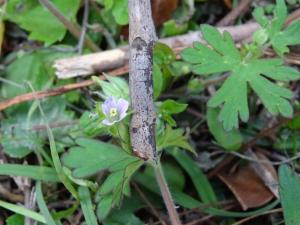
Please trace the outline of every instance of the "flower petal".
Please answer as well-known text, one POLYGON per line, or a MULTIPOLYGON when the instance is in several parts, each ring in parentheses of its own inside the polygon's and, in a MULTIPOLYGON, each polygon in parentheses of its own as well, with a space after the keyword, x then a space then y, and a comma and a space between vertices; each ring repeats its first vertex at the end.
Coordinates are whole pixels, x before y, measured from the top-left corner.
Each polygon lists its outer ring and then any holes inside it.
POLYGON ((112 95, 111 100, 112 98, 111 103, 111 107, 116 108, 117 108, 118 104, 118 100, 114 97, 112 95))
POLYGON ((108 126, 114 125, 113 124, 117 121, 112 121, 112 122, 107 119, 105 119, 101 122, 104 124, 108 126))
POLYGON ((120 98, 118 101, 118 107, 117 107, 119 115, 121 115, 127 111, 129 106, 129 102, 124 99, 120 98))
POLYGON ((102 112, 103 112, 105 116, 109 116, 109 109, 110 111, 109 105, 104 102, 101 106, 102 108, 102 112))
POLYGON ((126 111, 122 112, 119 116, 119 120, 118 121, 122 120, 123 119, 127 116, 127 112, 126 111))

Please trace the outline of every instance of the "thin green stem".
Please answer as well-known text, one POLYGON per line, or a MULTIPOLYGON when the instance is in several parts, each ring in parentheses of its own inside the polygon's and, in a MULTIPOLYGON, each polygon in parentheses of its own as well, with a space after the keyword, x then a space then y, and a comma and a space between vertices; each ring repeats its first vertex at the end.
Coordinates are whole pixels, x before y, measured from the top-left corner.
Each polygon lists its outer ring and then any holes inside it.
POLYGON ((162 196, 168 212, 171 222, 172 225, 181 225, 181 221, 180 220, 177 212, 169 189, 160 163, 158 160, 158 162, 154 167, 156 178, 159 185, 162 196))

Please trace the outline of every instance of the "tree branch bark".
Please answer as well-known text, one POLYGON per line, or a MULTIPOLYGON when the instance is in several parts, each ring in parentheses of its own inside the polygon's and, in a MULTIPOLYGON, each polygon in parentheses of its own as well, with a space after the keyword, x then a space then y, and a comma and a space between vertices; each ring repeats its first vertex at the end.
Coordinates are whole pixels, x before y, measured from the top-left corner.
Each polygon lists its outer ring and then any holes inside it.
POLYGON ((157 40, 155 30, 152 18, 150 0, 128 0, 129 14, 129 80, 131 103, 134 113, 131 122, 131 127, 130 129, 133 152, 139 157, 146 160, 156 161, 155 130, 155 124, 156 118, 154 109, 153 98, 152 66, 152 60, 153 56, 152 53, 154 42, 157 40))
POLYGON ((134 154, 143 159, 149 161, 154 168, 157 181, 159 185, 172 225, 181 225, 175 206, 158 159, 156 153, 155 130, 156 117, 154 108, 153 97, 152 63, 153 57, 153 47, 154 43, 157 39, 153 22, 152 17, 150 0, 128 0, 129 14, 129 80, 131 103, 133 110, 133 114, 130 125, 130 129, 131 143, 134 154))

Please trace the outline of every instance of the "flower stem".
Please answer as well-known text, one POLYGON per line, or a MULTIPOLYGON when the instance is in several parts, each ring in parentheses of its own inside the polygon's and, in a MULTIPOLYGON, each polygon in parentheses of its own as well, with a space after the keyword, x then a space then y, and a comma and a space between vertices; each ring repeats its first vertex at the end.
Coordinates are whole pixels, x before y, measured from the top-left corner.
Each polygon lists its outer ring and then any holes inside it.
POLYGON ((159 185, 162 196, 168 212, 171 222, 172 225, 181 225, 181 223, 177 212, 168 186, 160 163, 159 160, 155 166, 154 164, 154 168, 157 181, 159 185))

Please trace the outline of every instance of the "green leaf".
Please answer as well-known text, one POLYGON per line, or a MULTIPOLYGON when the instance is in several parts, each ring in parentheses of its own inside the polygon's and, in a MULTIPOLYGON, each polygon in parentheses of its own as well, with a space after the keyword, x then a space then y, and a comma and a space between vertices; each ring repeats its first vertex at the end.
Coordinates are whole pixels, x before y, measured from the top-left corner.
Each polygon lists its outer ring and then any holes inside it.
POLYGON ((164 130, 163 134, 159 135, 156 137, 157 143, 157 150, 160 151, 166 148, 171 147, 177 147, 188 150, 195 154, 196 154, 195 151, 192 146, 188 143, 187 138, 187 137, 183 135, 184 131, 183 129, 173 129, 169 126, 166 126, 168 127, 164 130))
POLYGON ((160 112, 170 114, 177 114, 183 112, 187 108, 188 104, 178 103, 178 102, 171 99, 169 99, 162 102, 162 103, 159 107, 160 112))
POLYGON ((214 137, 221 146, 227 150, 234 150, 232 151, 238 150, 241 146, 243 142, 243 138, 241 134, 238 130, 234 129, 230 131, 225 131, 222 125, 218 120, 218 118, 219 110, 215 108, 208 108, 207 111, 207 123, 210 131, 214 137))
MULTIPOLYGON (((36 109, 36 102, 32 103, 23 103, 5 110, 5 112, 8 118, 2 121, 2 127, 4 131, 0 138, 2 144, 6 153, 13 157, 21 158, 24 157, 33 151, 40 151, 47 133, 42 129, 36 129, 33 127, 42 125, 40 113, 36 109)), ((34 52, 21 55, 7 67, 6 74, 6 79, 17 85, 12 85, 8 83, 3 83, 1 86, 1 93, 4 98, 11 98, 24 93, 31 91, 26 83, 30 82, 30 85, 36 90, 42 90, 50 87, 54 80, 54 70, 52 67, 52 63, 55 59, 69 55, 71 53, 64 53, 52 50, 39 50, 34 52)), ((55 97, 42 101, 42 105, 45 110, 47 121, 57 123, 69 121, 72 117, 71 113, 66 112, 66 102, 65 98, 60 96, 61 97, 55 97)), ((67 126, 64 128, 54 129, 56 134, 61 134, 71 128, 67 126)))
POLYGON ((100 1, 100 3, 104 4, 106 10, 110 10, 113 6, 114 1, 113 0, 96 0, 99 2, 100 1))
MULTIPOLYGON (((165 44, 157 42, 154 44, 153 53, 153 63, 154 67, 153 70, 154 88, 158 90, 163 91, 168 87, 172 80, 172 71, 173 69, 171 65, 176 59, 176 55, 170 47, 165 44)), ((157 97, 158 93, 154 95, 157 97)))
POLYGON ((104 0, 100 2, 104 5, 105 9, 106 12, 110 12, 113 16, 114 20, 120 25, 124 25, 128 24, 128 0, 117 0, 119 1, 111 0, 104 0))
POLYGON ((295 22, 294 22, 285 29, 283 31, 279 32, 271 38, 271 42, 274 49, 278 54, 282 56, 285 53, 289 52, 288 46, 297 45, 299 45, 300 43, 300 36, 299 32, 300 28, 300 21, 299 20, 295 22))
POLYGON ((145 225, 138 217, 134 215, 134 212, 142 208, 146 207, 145 203, 139 198, 137 193, 136 193, 129 198, 124 199, 124 201, 120 209, 114 209, 109 216, 105 219, 103 223, 106 225, 124 224, 137 225, 145 225))
POLYGON ((189 92, 190 93, 194 94, 198 94, 202 92, 203 90, 204 92, 205 87, 204 82, 197 78, 192 78, 188 81, 187 88, 189 92))
POLYGON ((274 12, 274 17, 272 21, 268 30, 269 36, 270 37, 272 38, 275 35, 279 33, 284 24, 285 20, 287 17, 287 8, 284 0, 276 0, 276 6, 274 12))
POLYGON ((299 130, 300 128, 300 116, 296 116, 296 117, 292 119, 292 120, 287 123, 289 124, 287 124, 290 129, 295 130, 299 130))
POLYGON ((168 68, 170 69, 172 76, 177 77, 175 78, 179 77, 189 74, 191 72, 191 68, 189 63, 181 61, 174 61, 176 62, 172 62, 170 66, 168 68))
POLYGON ((57 225, 53 218, 52 217, 48 209, 43 196, 41 182, 37 182, 36 187, 36 196, 38 205, 40 210, 42 214, 45 218, 47 225, 57 225))
MULTIPOLYGON (((7 5, 6 11, 8 19, 18 24, 22 28, 30 32, 29 39, 34 40, 45 42, 46 45, 50 45, 57 41, 61 41, 64 37, 66 33, 66 29, 64 25, 51 13, 41 5, 38 1, 34 0, 25 0, 20 2, 19 0, 10 0, 7 5)), ((51 1, 54 5, 68 20, 75 21, 77 12, 80 6, 80 0, 54 0, 51 1)))
POLYGON ((46 219, 40 214, 26 208, 22 206, 15 205, 4 201, 0 200, 0 207, 2 207, 13 212, 27 217, 32 218, 32 219, 42 223, 46 224, 46 219))
MULTIPOLYGON (((288 46, 296 45, 300 45, 300 36, 299 32, 300 26, 300 21, 296 21, 291 24, 286 28, 282 30, 285 20, 286 20, 288 11, 284 0, 277 0, 273 18, 271 21, 267 18, 265 16, 261 8, 256 9, 254 12, 255 19, 257 20, 262 27, 259 31, 256 32, 255 36, 255 40, 259 40, 258 39, 259 34, 262 34, 267 37, 270 41, 270 43, 278 55, 282 56, 289 51, 288 46)), ((264 45, 265 42, 259 43, 264 45)), ((263 39, 267 39, 264 36, 263 39)))
POLYGON ((0 164, 0 175, 14 176, 18 176, 27 177, 36 180, 47 182, 59 182, 59 180, 55 170, 53 168, 41 166, 22 165, 16 164, 0 164))
POLYGON ((82 210, 84 215, 85 221, 87 224, 88 225, 97 225, 97 219, 94 213, 91 196, 88 188, 86 187, 79 187, 78 189, 79 197, 81 205, 82 210))
POLYGON ((253 13, 253 15, 255 19, 262 27, 266 27, 269 23, 269 19, 264 15, 264 8, 262 7, 256 7, 253 13))
POLYGON ((176 126, 176 122, 172 117, 171 115, 173 114, 177 114, 182 112, 186 109, 188 105, 187 104, 179 103, 173 100, 169 99, 161 103, 159 101, 157 104, 159 109, 159 113, 162 117, 170 126, 174 127, 176 126))
POLYGON ((153 95, 154 99, 157 99, 161 93, 163 89, 163 84, 164 80, 163 79, 163 75, 161 70, 159 66, 155 63, 153 63, 153 87, 154 91, 153 95))
POLYGON ((118 98, 122 98, 128 100, 129 98, 129 87, 127 82, 124 78, 105 75, 105 76, 108 81, 104 81, 99 79, 98 77, 94 76, 91 78, 101 86, 103 92, 102 95, 103 98, 107 98, 111 96, 117 97, 118 98))
POLYGON ((53 61, 60 58, 69 56, 74 55, 74 53, 43 49, 44 50, 39 50, 29 53, 24 53, 20 52, 17 58, 11 63, 9 65, 6 70, 6 79, 19 85, 20 86, 15 86, 4 82, 1 86, 1 93, 4 98, 11 98, 24 93, 28 92, 28 88, 26 88, 26 82, 29 81, 35 90, 42 90, 49 87, 52 84, 55 77, 54 72, 52 65, 53 61))
MULTIPOLYGON (((90 138, 98 135, 105 134, 105 127, 106 126, 102 125, 102 118, 95 118, 90 116, 91 113, 89 112, 85 112, 80 116, 78 127, 77 127, 73 130, 75 133, 77 132, 81 133, 82 132, 84 133, 86 137, 90 137, 90 138)), ((97 104, 96 108, 98 106, 97 104)), ((102 108, 101 111, 102 113, 102 108)))
POLYGON ((113 207, 113 194, 109 194, 111 195, 106 195, 101 198, 97 206, 97 209, 96 213, 99 220, 102 221, 107 217, 113 207))
POLYGON ((176 60, 176 55, 173 51, 168 45, 158 42, 157 41, 154 45, 153 54, 153 58, 154 62, 158 64, 159 65, 165 64, 169 64, 175 60, 176 60))
POLYGON ((281 206, 282 204, 284 218, 285 222, 286 225, 299 225, 300 223, 300 216, 299 212, 300 208, 300 202, 295 199, 299 199, 300 195, 299 196, 300 190, 300 182, 299 178, 295 172, 291 170, 290 166, 285 165, 281 165, 279 168, 279 175, 281 206))
POLYGON ((112 9, 112 13, 116 21, 119 25, 124 25, 128 24, 128 0, 117 0, 119 1, 114 1, 114 4, 112 9))
POLYGON ((129 163, 125 161, 119 163, 118 167, 113 169, 113 172, 109 175, 101 186, 99 190, 100 197, 102 195, 112 194, 112 206, 119 205, 120 205, 123 195, 124 194, 128 196, 130 195, 130 188, 129 183, 132 176, 140 167, 144 162, 140 160, 138 160, 129 163))
MULTIPOLYGON (((4 120, 0 121, 2 122, 3 133, 0 137, 0 141, 3 147, 4 152, 10 156, 18 158, 22 158, 34 151, 39 153, 43 147, 44 142, 47 136, 46 129, 43 128, 45 125, 42 118, 40 114, 35 106, 35 103, 33 103, 30 108, 30 104, 22 104, 12 108, 8 110, 7 115, 13 115, 4 120)), ((53 98, 47 99, 41 103, 46 115, 46 121, 49 123, 57 124, 61 123, 72 122, 71 120, 73 115, 69 112, 66 111, 66 100, 62 97, 55 97, 53 98)), ((53 133, 58 136, 61 136, 69 133, 70 126, 61 127, 53 128, 53 133)))
POLYGON ((122 184, 123 188, 122 192, 124 192, 127 187, 125 187, 129 184, 129 180, 135 171, 136 172, 143 163, 143 161, 139 160, 136 161, 129 164, 125 161, 123 161, 119 163, 118 168, 114 168, 114 172, 109 175, 101 186, 99 190, 99 194, 102 195, 108 194, 111 192, 117 192, 115 191, 117 184, 122 184))
POLYGON ((238 118, 245 122, 249 119, 248 96, 248 85, 254 90, 270 113, 274 115, 280 114, 286 117, 290 117, 294 111, 288 100, 292 98, 293 93, 287 89, 266 78, 267 77, 273 80, 287 81, 299 79, 300 73, 293 69, 283 66, 283 61, 279 59, 242 59, 241 55, 236 47, 229 33, 220 34, 217 29, 208 25, 203 25, 202 30, 203 36, 212 48, 200 43, 196 43, 193 48, 188 48, 182 52, 183 59, 194 65, 194 72, 198 74, 207 74, 225 72, 231 72, 230 76, 226 79, 222 86, 208 102, 208 106, 214 108, 219 106, 223 106, 218 116, 218 120, 223 123, 225 130, 230 130, 233 128, 238 128, 239 123, 238 118))
POLYGON ((185 170, 187 172, 195 187, 199 196, 204 203, 209 204, 215 203, 217 202, 217 198, 213 189, 209 181, 198 165, 184 152, 180 151, 176 149, 171 150, 173 151, 169 151, 171 154, 177 161, 185 170))
POLYGON ((163 25, 162 31, 161 32, 161 36, 164 37, 174 36, 186 33, 188 29, 188 25, 187 23, 181 24, 176 23, 176 21, 172 19, 173 20, 166 21, 163 25))
POLYGON ((6 224, 9 225, 24 225, 24 216, 17 214, 16 214, 9 216, 6 220, 6 224))
POLYGON ((73 176, 76 178, 83 178, 94 174, 102 170, 113 170, 114 168, 118 168, 118 163, 126 161, 129 164, 139 159, 128 154, 118 147, 114 145, 107 143, 90 139, 77 139, 78 146, 70 148, 68 153, 64 154, 62 159, 65 166, 73 169, 73 176))

